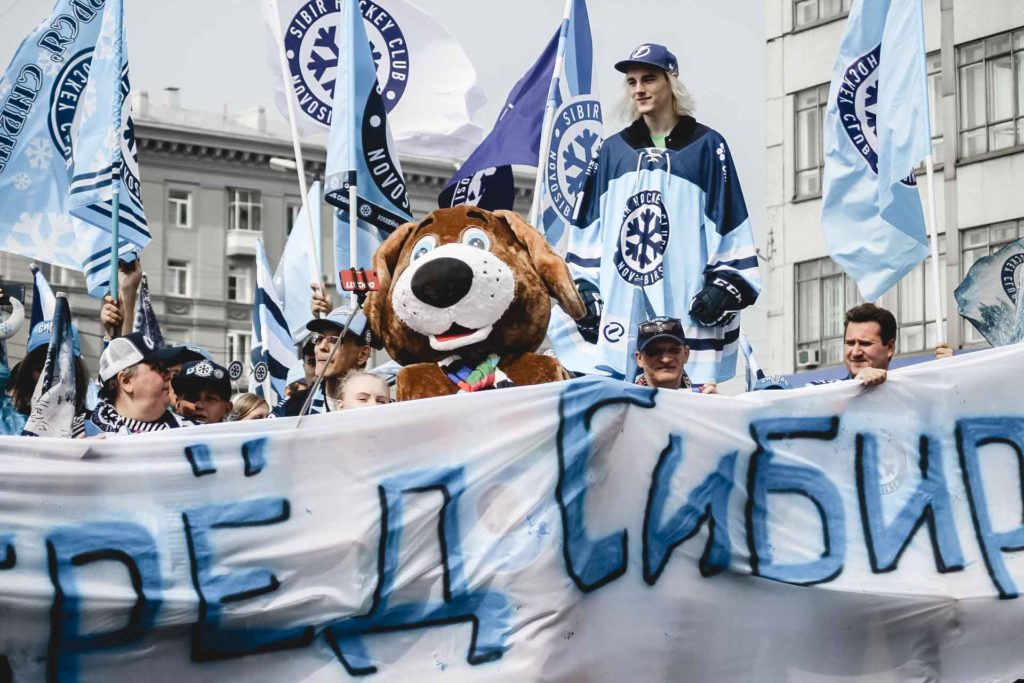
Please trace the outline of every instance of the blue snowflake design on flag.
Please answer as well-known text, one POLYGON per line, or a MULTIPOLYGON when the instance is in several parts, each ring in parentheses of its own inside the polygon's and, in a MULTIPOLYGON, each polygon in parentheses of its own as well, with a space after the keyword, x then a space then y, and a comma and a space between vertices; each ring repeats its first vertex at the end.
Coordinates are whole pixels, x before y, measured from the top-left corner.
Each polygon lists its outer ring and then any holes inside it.
POLYGON ((552 205, 564 221, 570 221, 577 198, 586 181, 586 170, 594 159, 601 144, 602 118, 601 103, 591 95, 583 95, 568 100, 561 105, 554 117, 550 146, 544 171, 547 192, 552 205))
MULTIPOLYGON (((843 127, 853 145, 864 158, 873 172, 877 175, 878 171, 877 113, 878 97, 878 85, 881 45, 859 58, 846 68, 842 84, 837 93, 836 102, 843 127)), ((912 173, 900 182, 909 187, 916 186, 916 176, 912 173)))
MULTIPOLYGON (((300 109, 317 124, 329 127, 332 117, 333 101, 339 62, 341 58, 338 42, 339 12, 338 3, 325 3, 321 0, 311 0, 299 8, 288 24, 285 34, 285 47, 289 73, 295 82, 295 90, 300 109)), ((409 75, 409 61, 405 37, 399 25, 389 13, 371 0, 361 0, 360 5, 377 72, 378 90, 389 113, 397 106, 405 91, 409 75)))
POLYGON ((664 257, 670 237, 670 224, 661 193, 657 191, 644 191, 634 195, 627 201, 613 262, 618 275, 630 285, 642 287, 653 285, 664 277, 664 257))

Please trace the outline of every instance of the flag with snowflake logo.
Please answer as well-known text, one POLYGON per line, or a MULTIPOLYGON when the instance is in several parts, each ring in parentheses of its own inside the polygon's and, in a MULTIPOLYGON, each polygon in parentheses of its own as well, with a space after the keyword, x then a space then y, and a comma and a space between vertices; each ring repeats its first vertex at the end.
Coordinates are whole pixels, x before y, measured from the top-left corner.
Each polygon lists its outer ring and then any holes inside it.
MULTIPOLYGON (((76 11, 77 0, 57 0, 52 12, 22 43, 0 80, 0 202, 0 250, 85 273, 92 293, 101 295, 97 276, 109 267, 110 235, 69 215, 69 187, 73 172, 73 146, 81 117, 94 112, 98 104, 88 88, 92 56, 100 31, 103 13, 95 11, 76 11), (97 245, 106 243, 106 254, 98 254, 97 245)), ((123 252, 131 251, 133 245, 124 243, 123 252)))
POLYGON ((105 231, 113 231, 113 206, 115 189, 119 197, 118 219, 120 236, 142 249, 151 240, 142 206, 137 154, 131 110, 127 51, 123 27, 123 0, 107 0, 98 41, 92 57, 87 93, 91 91, 95 106, 83 115, 74 151, 74 174, 70 190, 72 215, 105 231))
MULTIPOLYGON (((420 156, 447 158, 465 156, 480 142, 483 130, 471 119, 486 100, 477 82, 477 73, 462 47, 436 19, 404 0, 360 0, 358 7, 367 39, 371 46, 377 79, 394 136, 404 153, 420 156)), ((292 86, 299 130, 308 135, 325 132, 331 127, 339 66, 344 69, 344 38, 338 31, 342 0, 264 0, 264 14, 268 29, 268 63, 274 77, 275 99, 282 114, 288 116, 278 39, 283 41, 288 70, 287 79, 292 86), (280 12, 274 16, 275 4, 280 12)))
POLYGON ((823 183, 822 224, 830 255, 855 282, 865 300, 875 301, 927 257, 928 247, 923 211, 914 170, 932 150, 921 0, 854 0, 835 66, 824 122, 825 157, 823 183))

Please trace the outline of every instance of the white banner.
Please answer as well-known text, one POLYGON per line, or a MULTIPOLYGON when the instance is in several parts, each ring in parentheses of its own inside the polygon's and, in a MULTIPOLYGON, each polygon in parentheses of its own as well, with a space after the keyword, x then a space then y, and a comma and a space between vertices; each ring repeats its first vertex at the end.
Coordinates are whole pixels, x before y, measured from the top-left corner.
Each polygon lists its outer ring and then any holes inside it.
MULTIPOLYGON (((403 155, 464 159, 483 138, 482 128, 471 119, 486 100, 477 82, 476 70, 461 46, 436 19, 404 0, 358 0, 377 67, 378 84, 394 139, 403 155)), ((339 55, 339 15, 343 0, 278 0, 286 57, 297 104, 298 126, 306 135, 330 130, 339 55)), ((268 64, 274 77, 275 95, 279 110, 287 118, 280 59, 271 29, 267 31, 268 64)), ((270 0, 264 0, 264 16, 269 25, 274 19, 270 0)))
POLYGON ((394 681, 555 681, 1012 680, 1024 670, 1024 603, 1016 599, 1024 577, 1021 470, 1024 465, 1024 349, 1018 345, 895 371, 881 387, 866 389, 854 382, 729 398, 648 389, 596 378, 309 417, 237 423, 94 441, 2 438, 0 462, 0 680, 33 681, 394 681))

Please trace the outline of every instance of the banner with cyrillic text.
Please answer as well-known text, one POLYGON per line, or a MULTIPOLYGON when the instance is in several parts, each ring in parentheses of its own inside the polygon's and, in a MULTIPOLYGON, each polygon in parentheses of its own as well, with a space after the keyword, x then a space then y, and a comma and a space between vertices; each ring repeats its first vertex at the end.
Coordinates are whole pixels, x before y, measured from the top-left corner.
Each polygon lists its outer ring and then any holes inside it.
POLYGON ((307 417, 245 422, 87 441, 3 437, 0 445, 0 680, 31 681, 661 681, 1012 680, 1024 670, 1024 636, 1022 489, 1024 466, 1024 348, 1018 345, 901 369, 873 389, 854 382, 728 397, 654 390, 605 379, 582 379, 307 417))

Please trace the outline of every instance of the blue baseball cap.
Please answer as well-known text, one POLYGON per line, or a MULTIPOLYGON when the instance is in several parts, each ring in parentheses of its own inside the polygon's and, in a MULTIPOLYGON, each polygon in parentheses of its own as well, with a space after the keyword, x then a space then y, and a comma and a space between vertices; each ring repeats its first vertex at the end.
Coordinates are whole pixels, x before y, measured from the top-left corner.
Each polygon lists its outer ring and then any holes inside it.
POLYGON ((623 73, 628 72, 630 68, 640 65, 653 66, 661 69, 678 77, 678 61, 675 55, 662 45, 651 43, 646 43, 635 48, 627 59, 615 63, 615 69, 623 73))
POLYGON ((176 394, 187 397, 192 391, 205 386, 213 390, 224 400, 229 400, 231 395, 231 381, 227 370, 215 362, 204 359, 185 363, 180 372, 170 381, 176 394))
MULTIPOLYGON (((52 338, 53 320, 45 320, 36 324, 30 333, 26 353, 30 354, 37 349, 44 346, 48 346, 52 338)), ((81 357, 80 337, 76 326, 71 325, 73 354, 77 357, 81 357)))
MULTIPOLYGON (((326 317, 314 319, 307 323, 306 327, 310 332, 321 333, 329 331, 341 332, 345 327, 346 322, 348 321, 353 309, 347 306, 339 306, 331 311, 326 317)), ((350 324, 348 333, 362 345, 371 345, 371 333, 365 316, 361 310, 357 310, 350 324)))
POLYGON ((775 390, 787 390, 792 388, 790 384, 786 378, 780 375, 768 375, 757 380, 752 391, 775 390))

